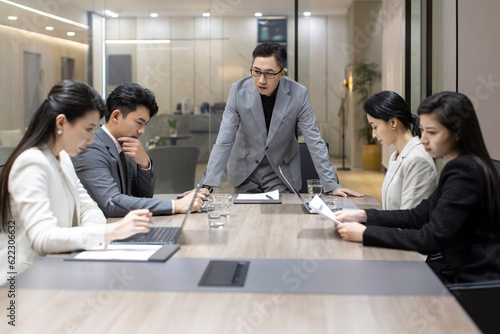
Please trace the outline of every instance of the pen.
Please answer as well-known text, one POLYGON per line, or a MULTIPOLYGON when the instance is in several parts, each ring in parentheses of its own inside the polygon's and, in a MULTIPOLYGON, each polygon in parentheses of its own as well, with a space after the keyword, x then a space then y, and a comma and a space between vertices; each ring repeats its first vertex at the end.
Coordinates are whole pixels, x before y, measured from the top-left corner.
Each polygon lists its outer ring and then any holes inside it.
POLYGON ((273 200, 273 199, 270 195, 266 194, 266 197, 271 200, 273 200))

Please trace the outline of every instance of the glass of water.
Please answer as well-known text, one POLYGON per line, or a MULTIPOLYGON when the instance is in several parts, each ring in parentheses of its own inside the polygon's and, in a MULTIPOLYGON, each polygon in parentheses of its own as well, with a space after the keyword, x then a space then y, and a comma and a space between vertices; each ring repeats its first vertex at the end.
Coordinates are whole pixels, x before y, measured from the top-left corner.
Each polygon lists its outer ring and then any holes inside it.
POLYGON ((228 215, 226 214, 227 206, 222 203, 214 202, 207 202, 206 205, 208 221, 208 226, 211 228, 221 228, 226 226, 228 218, 228 215))
POLYGON ((230 194, 213 194, 209 200, 210 202, 210 200, 215 203, 220 203, 224 205, 225 207, 225 214, 230 217, 231 211, 232 199, 232 195, 230 194))
POLYGON ((325 203, 332 212, 339 211, 343 209, 343 199, 342 197, 329 195, 324 195, 322 198, 324 203, 325 203))
POLYGON ((309 195, 311 199, 316 195, 321 196, 321 195, 323 191, 323 187, 320 180, 318 179, 308 179, 307 182, 307 186, 309 195))

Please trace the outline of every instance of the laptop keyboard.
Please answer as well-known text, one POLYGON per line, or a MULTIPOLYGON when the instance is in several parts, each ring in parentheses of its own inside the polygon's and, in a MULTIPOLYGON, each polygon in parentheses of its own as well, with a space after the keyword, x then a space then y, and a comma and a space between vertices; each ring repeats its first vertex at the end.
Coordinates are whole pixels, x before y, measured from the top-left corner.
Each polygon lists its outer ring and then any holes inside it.
POLYGON ((149 233, 143 233, 134 235, 126 239, 116 241, 121 243, 125 242, 142 243, 175 243, 180 232, 180 227, 151 227, 149 233))
POLYGON ((169 242, 167 241, 174 242, 175 238, 178 233, 180 229, 177 227, 152 227, 151 229, 150 227, 150 232, 144 235, 139 238, 139 241, 144 242, 151 242, 160 241, 169 242))

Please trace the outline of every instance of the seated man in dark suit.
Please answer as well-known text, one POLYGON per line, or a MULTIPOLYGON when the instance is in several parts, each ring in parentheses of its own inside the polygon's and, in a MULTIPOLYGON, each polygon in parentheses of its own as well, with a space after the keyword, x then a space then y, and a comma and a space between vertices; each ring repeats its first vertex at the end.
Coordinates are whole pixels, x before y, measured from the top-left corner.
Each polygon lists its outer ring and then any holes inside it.
MULTIPOLYGON (((138 138, 145 132, 145 127, 153 116, 158 112, 158 107, 153 93, 137 84, 126 84, 118 86, 109 96, 106 103, 108 111, 105 117, 105 124, 97 128, 94 137, 94 142, 72 160, 78 176, 90 195, 97 203, 107 217, 120 217, 135 209, 147 208, 155 215, 161 215, 186 212, 193 196, 193 192, 179 200, 153 198, 155 179, 153 164, 138 138)), ((195 202, 193 211, 199 210, 203 204, 200 196, 195 202)))

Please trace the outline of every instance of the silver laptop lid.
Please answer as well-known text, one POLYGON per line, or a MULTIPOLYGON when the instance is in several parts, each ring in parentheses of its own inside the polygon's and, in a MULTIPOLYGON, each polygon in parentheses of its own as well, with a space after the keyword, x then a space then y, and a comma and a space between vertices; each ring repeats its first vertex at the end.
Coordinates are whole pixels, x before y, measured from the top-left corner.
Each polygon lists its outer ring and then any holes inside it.
POLYGON ((308 203, 309 202, 305 201, 298 191, 293 187, 292 186, 282 171, 281 167, 278 164, 278 168, 281 175, 287 184, 289 188, 293 190, 294 192, 300 199, 304 204, 308 203))
POLYGON ((189 215, 190 215, 195 202, 201 187, 201 183, 199 183, 196 188, 195 191, 194 195, 190 203, 189 207, 183 220, 181 224, 180 229, 182 230, 184 226, 188 219, 189 215))

